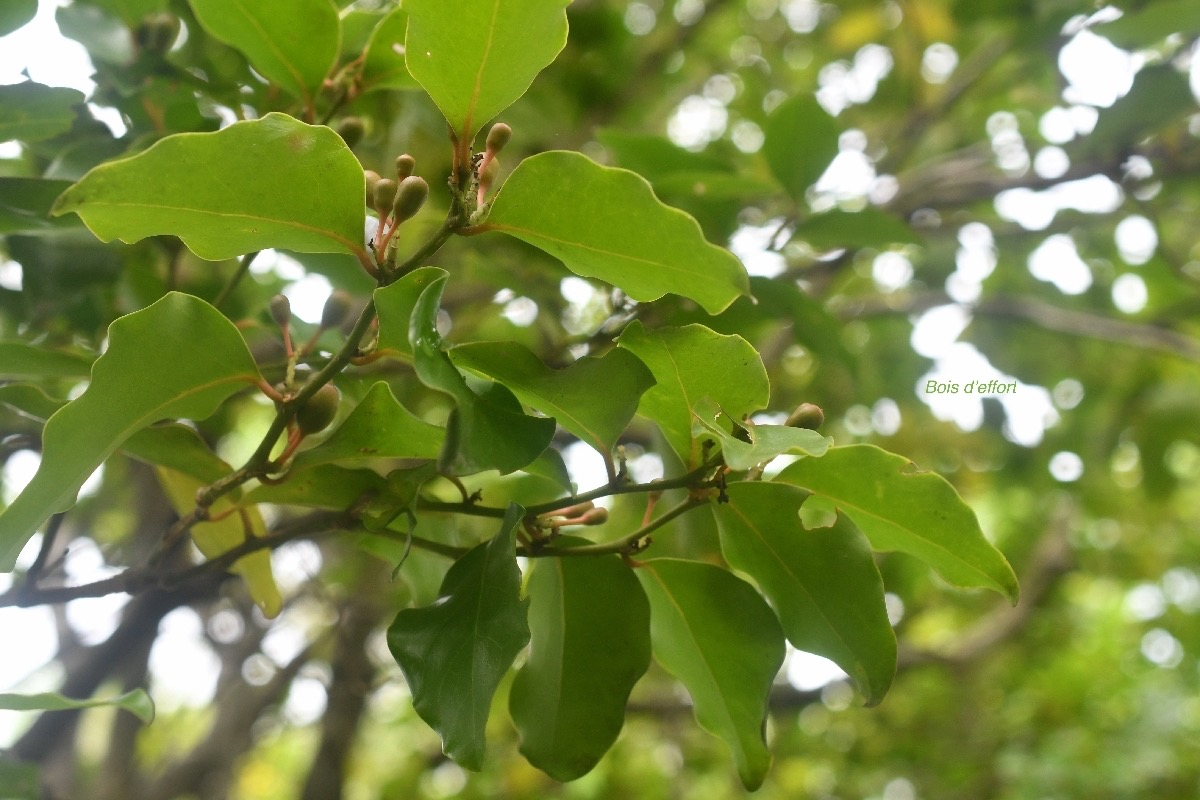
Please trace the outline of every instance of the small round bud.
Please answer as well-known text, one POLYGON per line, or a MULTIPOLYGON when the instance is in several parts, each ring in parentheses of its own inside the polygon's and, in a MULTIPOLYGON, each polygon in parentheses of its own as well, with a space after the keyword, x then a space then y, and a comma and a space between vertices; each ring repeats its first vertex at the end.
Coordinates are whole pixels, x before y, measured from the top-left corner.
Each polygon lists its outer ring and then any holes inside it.
POLYGON ((291 317, 290 301, 285 295, 277 294, 270 300, 269 307, 270 314, 276 324, 282 328, 289 325, 291 317))
POLYGON ((376 183, 373 192, 373 197, 372 206, 379 214, 381 218, 386 217, 395 202, 397 195, 397 182, 390 179, 383 178, 376 183))
POLYGON ((397 176, 396 181, 401 182, 415 173, 415 161, 414 157, 408 154, 404 154, 397 157, 395 163, 397 176))
POLYGON ((336 131, 348 147, 353 148, 361 141, 365 133, 365 124, 362 118, 355 116, 345 118, 339 122, 336 131))
POLYGON ((325 384, 302 406, 298 410, 295 417, 296 423, 301 432, 306 435, 318 432, 326 428, 335 419, 340 399, 340 392, 331 384, 325 384))
POLYGON ((320 324, 322 328, 334 328, 341 325, 349 315, 353 301, 349 293, 344 290, 339 289, 332 292, 324 304, 320 324))
POLYGON ((824 414, 821 408, 811 403, 803 403, 790 414, 786 421, 786 426, 816 430, 824 424, 824 414))
POLYGON ((396 193, 392 211, 397 225, 414 216, 420 209, 428 197, 429 189, 427 182, 419 176, 409 176, 400 183, 396 193))
POLYGON ((374 207, 374 193, 375 185, 381 180, 381 176, 376 172, 372 170, 364 170, 365 186, 365 200, 368 207, 374 207))
POLYGON ((497 123, 491 127, 487 136, 485 145, 486 151, 494 155, 499 153, 502 150, 512 137, 512 131, 511 127, 504 123, 497 123))
POLYGON ((587 526, 597 526, 605 524, 608 520, 608 511, 603 507, 597 507, 588 510, 578 518, 578 523, 587 526))

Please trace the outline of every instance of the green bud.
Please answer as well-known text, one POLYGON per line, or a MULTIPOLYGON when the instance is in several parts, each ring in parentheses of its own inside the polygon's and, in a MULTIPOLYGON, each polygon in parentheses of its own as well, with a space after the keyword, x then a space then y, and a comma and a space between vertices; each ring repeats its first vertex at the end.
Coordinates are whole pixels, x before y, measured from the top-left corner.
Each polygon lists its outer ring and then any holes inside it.
POLYGON ((790 414, 786 421, 786 426, 816 430, 824 424, 824 414, 821 408, 811 403, 803 403, 790 414))
POLYGON ((365 124, 361 117, 351 116, 345 118, 339 122, 336 131, 349 148, 353 148, 361 141, 365 133, 365 124))
POLYGON ((497 123, 491 127, 486 138, 486 151, 492 153, 493 155, 497 154, 502 150, 512 137, 512 131, 511 127, 504 123, 497 123))
POLYGON ((396 181, 401 182, 415 173, 415 159, 410 155, 404 154, 397 157, 395 163, 397 176, 396 181))
POLYGON ((365 198, 367 207, 374 208, 374 192, 376 184, 381 180, 381 176, 376 172, 372 170, 364 170, 365 186, 365 190, 366 194, 365 198))
POLYGON ((298 410, 295 417, 296 423, 301 432, 307 435, 318 432, 326 428, 335 419, 340 399, 340 392, 331 384, 325 384, 302 406, 298 410))
POLYGON ((339 289, 332 292, 324 305, 320 322, 322 328, 334 328, 340 326, 349 315, 353 301, 349 293, 344 290, 339 289))
POLYGON ((414 216, 420 209, 428 197, 429 187, 426 181, 418 176, 409 176, 400 183, 396 193, 392 211, 397 225, 414 216))
POLYGON ((286 295, 278 294, 271 298, 269 308, 271 316, 278 326, 282 328, 289 325, 291 317, 290 302, 286 295))
POLYGON ((373 192, 373 207, 379 214, 381 219, 387 216, 395 201, 397 196, 397 182, 390 179, 383 178, 376 183, 373 192))

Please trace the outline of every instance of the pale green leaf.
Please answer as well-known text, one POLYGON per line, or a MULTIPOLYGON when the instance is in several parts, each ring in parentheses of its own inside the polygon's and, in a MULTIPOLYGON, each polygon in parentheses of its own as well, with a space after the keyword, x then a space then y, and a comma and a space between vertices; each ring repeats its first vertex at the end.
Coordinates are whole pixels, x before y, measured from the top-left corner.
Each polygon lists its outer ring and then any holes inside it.
POLYGON ((0 693, 0 709, 8 710, 27 711, 46 710, 50 711, 83 709, 104 706, 114 706, 128 711, 148 725, 154 719, 154 705, 148 694, 142 689, 135 689, 113 698, 80 700, 68 698, 56 693, 21 694, 11 693, 0 693))
POLYGON ((149 307, 117 320, 109 329, 109 348, 94 364, 88 390, 50 417, 44 430, 42 460, 36 475, 21 493, 0 515, 0 571, 10 571, 23 545, 48 517, 73 505, 77 491, 96 468, 135 432, 163 418, 206 418, 237 389, 260 379, 255 363, 235 326, 214 308, 192 296, 172 292, 149 307))
POLYGON ((919 239, 910 227, 901 220, 882 211, 872 208, 865 208, 856 212, 849 212, 836 209, 808 217, 797 226, 793 234, 793 240, 802 240, 818 250, 841 248, 870 248, 881 249, 893 243, 919 243, 919 239))
POLYGON ((970 588, 991 588, 1016 602, 1019 590, 1016 577, 1006 559, 984 536, 975 515, 949 483, 937 474, 920 470, 909 460, 869 444, 831 448, 822 459, 803 459, 783 470, 776 480, 805 488, 846 514, 868 538, 874 550, 906 552, 925 561, 952 585, 970 588))
POLYGON ((408 72, 404 55, 404 43, 408 21, 408 14, 403 8, 397 7, 381 20, 373 30, 364 52, 361 76, 361 92, 390 89, 399 90, 420 89, 419 85, 408 72))
POLYGON ((275 504, 319 508, 350 509, 362 501, 386 491, 387 485, 386 479, 369 469, 348 469, 332 464, 323 464, 306 469, 297 474, 289 474, 281 483, 260 485, 247 493, 243 501, 244 505, 266 502, 275 504))
POLYGON ((22 342, 0 342, 0 379, 17 380, 28 378, 85 378, 89 375, 92 361, 76 354, 55 350, 51 350, 22 342))
POLYGON ((410 17, 404 50, 408 70, 437 104, 459 140, 472 141, 481 127, 523 95, 539 72, 552 63, 567 41, 567 18, 565 9, 571 0, 406 0, 404 7, 410 17))
POLYGON ((575 274, 600 279, 619 287, 635 300, 653 301, 669 292, 690 298, 715 315, 727 307, 739 296, 749 294, 749 279, 743 266, 733 254, 706 241, 697 222, 685 213, 660 203, 644 178, 627 170, 601 166, 579 153, 552 150, 524 160, 517 166, 493 201, 489 215, 477 231, 499 231, 521 239, 558 258, 575 274))
POLYGON ((29 81, 21 83, 0 86, 0 142, 11 140, 35 142, 69 131, 76 117, 75 108, 84 102, 84 95, 76 89, 47 86, 29 81))
POLYGON ((448 276, 447 271, 434 267, 420 267, 393 283, 374 291, 374 301, 379 321, 379 334, 375 352, 411 362, 413 354, 409 338, 409 329, 413 310, 422 292, 433 282, 448 276))
POLYGON ((727 466, 738 471, 748 470, 784 454, 808 456, 822 456, 832 444, 832 439, 813 430, 775 425, 759 425, 746 420, 738 421, 729 416, 710 397, 705 397, 693 406, 694 423, 692 433, 694 438, 711 437, 719 444, 727 466))
POLYGON ((520 572, 515 561, 515 533, 525 510, 511 504, 497 536, 473 549, 452 565, 443 582, 437 602, 427 607, 401 610, 387 632, 388 646, 407 679, 416 712, 441 735, 444 753, 472 771, 482 769, 485 746, 485 729, 493 696, 502 677, 531 637, 527 621, 528 602, 520 598, 520 572))
POLYGON ((37 0, 7 0, 0 7, 0 37, 5 36, 29 23, 36 14, 38 6, 37 0))
POLYGON ((780 104, 767 120, 764 131, 765 139, 762 152, 774 176, 796 201, 804 203, 806 190, 819 179, 838 153, 840 130, 836 122, 811 95, 798 95, 780 104))
POLYGON ((896 667, 896 642, 885 604, 883 583, 866 538, 842 518, 833 527, 805 530, 799 516, 800 507, 810 495, 797 487, 769 482, 740 482, 727 487, 729 502, 714 506, 722 550, 730 566, 753 577, 774 606, 789 640, 799 649, 831 659, 849 674, 871 705, 881 701, 892 681, 896 667))
POLYGON ((0 235, 14 233, 32 234, 66 227, 79 226, 79 221, 74 218, 51 219, 49 215, 56 198, 72 185, 70 181, 15 177, 0 177, 0 235))
POLYGON ((365 181, 360 163, 338 135, 325 126, 309 126, 285 114, 271 113, 261 119, 236 123, 215 133, 184 133, 164 138, 142 153, 96 167, 59 199, 53 210, 54 215, 76 212, 100 239, 134 242, 152 235, 174 234, 202 259, 219 260, 267 248, 281 248, 304 252, 351 252, 367 257, 363 242, 365 221, 365 181))

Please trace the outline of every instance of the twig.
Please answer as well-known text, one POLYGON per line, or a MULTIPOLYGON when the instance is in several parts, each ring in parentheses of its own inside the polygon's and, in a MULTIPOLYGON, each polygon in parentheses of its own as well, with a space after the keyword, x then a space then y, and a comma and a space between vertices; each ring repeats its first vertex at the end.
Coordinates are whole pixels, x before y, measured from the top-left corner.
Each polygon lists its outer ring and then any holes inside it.
POLYGON ((232 293, 244 277, 248 272, 251 264, 262 251, 255 251, 242 256, 237 269, 224 286, 213 302, 214 307, 219 308, 232 293))

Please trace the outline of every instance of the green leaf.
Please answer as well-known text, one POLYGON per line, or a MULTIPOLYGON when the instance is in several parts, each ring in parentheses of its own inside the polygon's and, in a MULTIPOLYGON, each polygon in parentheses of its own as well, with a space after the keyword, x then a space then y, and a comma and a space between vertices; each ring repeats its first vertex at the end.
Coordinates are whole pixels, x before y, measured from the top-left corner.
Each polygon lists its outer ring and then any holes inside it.
POLYGON ((809 217, 796 227, 792 239, 805 241, 817 250, 825 250, 844 247, 881 249, 893 243, 920 243, 919 239, 908 225, 896 217, 874 208, 865 208, 857 212, 849 212, 836 209, 809 217))
POLYGON ((448 420, 445 444, 439 460, 441 471, 451 474, 462 475, 494 469, 506 474, 526 466, 539 456, 549 444, 556 427, 553 419, 531 417, 525 414, 510 391, 496 383, 483 393, 473 391, 447 355, 436 326, 437 311, 447 277, 443 276, 436 279, 422 292, 412 313, 409 334, 417 376, 425 385, 452 396, 458 404, 448 420))
POLYGON ((74 710, 105 706, 115 706, 130 712, 148 725, 154 719, 154 703, 144 689, 135 689, 116 697, 104 699, 90 699, 82 700, 68 698, 56 693, 21 694, 9 693, 0 693, 0 709, 21 711, 42 710, 74 710))
POLYGON ((337 58, 340 46, 340 22, 337 9, 330 0, 189 0, 198 21, 213 37, 241 51, 260 74, 310 105, 337 58))
POLYGON ((407 274, 398 281, 374 291, 374 301, 379 321, 379 334, 375 352, 398 357, 411 363, 413 357, 412 346, 409 341, 409 329, 413 310, 422 292, 432 283, 439 279, 445 279, 449 273, 437 267, 421 267, 407 274))
POLYGON ((7 384, 0 387, 0 404, 4 405, 29 418, 39 421, 45 421, 64 405, 64 401, 53 398, 40 386, 32 384, 7 384))
POLYGON ((6 800, 40 800, 44 797, 40 782, 38 765, 31 763, 0 761, 0 786, 4 787, 2 797, 6 800))
POLYGON ((714 506, 724 556, 732 567, 753 577, 778 612, 786 637, 799 649, 829 658, 849 674, 872 705, 881 701, 892 681, 896 667, 896 640, 886 612, 883 583, 866 538, 842 517, 833 527, 805 530, 798 514, 809 493, 793 486, 764 482, 742 482, 727 487, 729 502, 714 506))
POLYGON ((404 7, 410 17, 404 50, 408 70, 437 104, 459 140, 472 141, 481 127, 523 95, 539 72, 550 64, 566 44, 568 27, 565 9, 571 0, 406 0, 404 7))
POLYGON ((348 469, 330 464, 312 467, 294 475, 290 474, 282 483, 261 485, 248 492, 243 501, 244 505, 266 502, 276 504, 320 508, 349 509, 361 501, 365 496, 369 497, 386 491, 387 481, 371 469, 348 469))
POLYGON ((642 175, 653 183, 663 176, 679 173, 732 173, 732 164, 710 153, 697 153, 679 147, 663 136, 635 133, 616 128, 600 130, 597 135, 598 140, 612 151, 619 165, 642 175))
POLYGON ((911 461, 871 445, 855 445, 831 448, 822 459, 804 459, 783 470, 776 479, 809 490, 845 514, 862 530, 875 550, 907 552, 926 562, 950 583, 957 586, 990 588, 1003 594, 1015 603, 1019 592, 1016 576, 1002 554, 984 537, 974 513, 945 479, 935 473, 919 471, 911 461))
POLYGON ((71 181, 34 178, 0 177, 0 235, 18 232, 25 233, 34 233, 78 224, 78 220, 70 219, 50 220, 49 213, 58 196, 71 186, 71 181))
POLYGON ((1192 0, 1157 0, 1134 10, 1129 11, 1116 20, 1091 26, 1091 31, 1108 39, 1119 47, 1131 50, 1149 48, 1175 34, 1186 35, 1200 31, 1200 7, 1192 0))
POLYGON ((784 636, 775 614, 752 587, 725 569, 705 563, 667 559, 646 560, 635 573, 649 598, 651 610, 651 637, 655 659, 684 685, 691 697, 697 722, 706 730, 722 739, 731 749, 743 784, 750 790, 759 788, 772 760, 763 739, 770 688, 785 656, 784 636))
POLYGON ((0 515, 0 571, 11 571, 22 546, 47 518, 72 506, 78 489, 97 467, 135 432, 163 418, 205 418, 245 383, 259 381, 257 367, 237 329, 213 307, 192 296, 172 292, 149 307, 116 320, 109 329, 109 348, 93 365, 91 382, 84 393, 50 417, 44 429, 42 460, 36 475, 21 493, 0 515))
POLYGON ((428 462, 409 468, 399 468, 388 473, 385 486, 382 490, 374 494, 362 508, 362 517, 365 527, 372 531, 379 531, 387 527, 404 512, 413 512, 420 490, 425 483, 437 476, 436 464, 428 462))
POLYGON ((363 93, 378 90, 405 90, 420 89, 419 85, 409 73, 405 61, 403 46, 408 25, 408 14, 403 8, 397 7, 384 17, 374 29, 364 52, 361 76, 361 89, 363 93))
POLYGON ((1192 95, 1187 78, 1168 64, 1145 67, 1135 76, 1131 90, 1106 109, 1101 109, 1093 132, 1081 140, 1071 152, 1072 157, 1076 158, 1112 150, 1124 151, 1130 149, 1144 138, 1196 108, 1196 98, 1192 95))
POLYGON ((485 746, 485 729, 493 695, 513 660, 529 641, 530 633, 527 621, 528 601, 520 598, 520 572, 515 561, 515 533, 525 509, 510 504, 499 532, 493 539, 472 549, 451 567, 442 584, 438 601, 427 607, 401 610, 387 632, 388 646, 404 674, 413 696, 415 711, 441 735, 444 753, 469 770, 481 770, 485 746))
POLYGON ((524 403, 542 413, 555 418, 558 424, 604 455, 610 455, 617 440, 637 410, 638 399, 655 381, 650 372, 630 351, 615 349, 600 358, 582 358, 559 370, 553 370, 545 366, 532 351, 515 342, 480 342, 455 347, 448 352, 456 366, 481 374, 505 385, 524 403))
POLYGON ((822 456, 832 444, 832 439, 813 430, 774 425, 759 425, 731 418, 710 397, 705 397, 693 406, 694 421, 692 435, 697 439, 709 435, 714 436, 721 447, 726 465, 741 472, 767 462, 784 453, 808 456, 822 456))
POLYGON ((493 201, 486 221, 476 229, 505 232, 554 256, 577 274, 613 283, 639 302, 656 300, 669 292, 693 299, 713 315, 720 312, 741 295, 749 294, 749 281, 745 269, 733 254, 706 241, 696 221, 685 213, 660 203, 644 178, 633 172, 599 165, 579 153, 552 150, 526 159, 517 166, 493 201))
MULTIPOLYGON (((225 496, 218 499, 210 509, 213 519, 196 523, 189 531, 197 547, 206 558, 211 559, 242 544, 247 538, 260 538, 266 535, 266 526, 258 509, 253 506, 242 507, 234 512, 236 498, 225 496)), ((275 618, 282 608, 282 599, 273 577, 270 552, 264 549, 243 556, 230 567, 230 571, 243 578, 250 596, 267 618, 275 618)), ((163 467, 157 467, 155 471, 163 490, 177 513, 182 516, 194 510, 197 492, 207 484, 187 474, 163 467)))
POLYGON ((22 27, 33 19, 36 14, 38 6, 37 0, 7 0, 0 8, 0 38, 22 27))
POLYGON ((75 108, 84 102, 84 95, 76 89, 46 86, 30 81, 0 87, 0 141, 19 140, 26 142, 36 142, 56 136, 69 130, 76 117, 75 108))
POLYGON ((22 342, 0 342, 0 378, 15 380, 27 378, 86 378, 90 373, 91 361, 75 354, 50 350, 22 342))
POLYGON ((811 95, 798 95, 780 104, 766 121, 763 153, 773 175, 797 202, 804 204, 806 190, 819 179, 838 153, 840 130, 836 122, 811 95))
POLYGON ((281 113, 271 113, 261 119, 236 123, 215 133, 184 133, 164 138, 142 153, 96 167, 59 199, 51 213, 59 215, 75 211, 98 237, 107 242, 117 238, 131 243, 152 235, 174 234, 203 259, 219 260, 270 247, 306 252, 351 252, 364 257, 365 181, 360 163, 338 135, 325 126, 310 126, 281 113))
POLYGON ((590 558, 542 558, 535 561, 527 580, 531 637, 529 655, 512 684, 509 709, 520 736, 520 750, 529 762, 559 781, 571 781, 589 772, 617 738, 623 724, 626 703, 633 687, 650 664, 650 606, 632 570, 615 555, 590 558))
POLYGON ((146 16, 155 12, 164 10, 167 0, 94 0, 96 5, 109 11, 116 16, 120 17, 130 28, 134 27, 146 16))
POLYGON ((361 466, 379 458, 401 458, 436 459, 441 449, 445 435, 444 429, 423 421, 404 408, 395 397, 387 383, 381 381, 374 384, 361 401, 334 432, 318 446, 298 454, 292 464, 292 470, 301 470, 317 465, 336 461, 343 466, 361 466))
POLYGON ((121 447, 126 454, 146 463, 164 467, 187 475, 204 484, 212 483, 224 477, 232 471, 231 467, 216 455, 192 428, 177 422, 149 427, 139 431, 128 438, 121 447))
POLYGON ((625 329, 619 340, 620 347, 632 351, 650 370, 657 384, 643 394, 638 412, 657 423, 667 441, 687 466, 699 465, 699 452, 692 435, 693 408, 705 397, 711 398, 727 413, 739 419, 766 406, 769 400, 770 384, 766 371, 758 354, 750 344, 739 336, 718 334, 699 324, 648 331, 636 320, 625 329))

